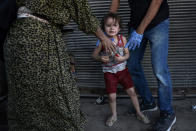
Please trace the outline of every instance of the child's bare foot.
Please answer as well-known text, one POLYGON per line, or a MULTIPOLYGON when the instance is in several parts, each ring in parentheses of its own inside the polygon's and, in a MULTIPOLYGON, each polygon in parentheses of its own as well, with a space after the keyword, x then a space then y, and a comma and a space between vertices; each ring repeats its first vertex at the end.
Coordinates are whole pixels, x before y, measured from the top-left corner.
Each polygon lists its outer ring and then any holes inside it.
POLYGON ((150 122, 150 121, 147 116, 145 116, 142 112, 141 114, 137 114, 137 119, 141 121, 145 124, 149 124, 150 122))
POLYGON ((115 115, 113 115, 109 117, 106 122, 106 126, 110 126, 109 127, 113 126, 113 125, 117 120, 117 116, 115 115))

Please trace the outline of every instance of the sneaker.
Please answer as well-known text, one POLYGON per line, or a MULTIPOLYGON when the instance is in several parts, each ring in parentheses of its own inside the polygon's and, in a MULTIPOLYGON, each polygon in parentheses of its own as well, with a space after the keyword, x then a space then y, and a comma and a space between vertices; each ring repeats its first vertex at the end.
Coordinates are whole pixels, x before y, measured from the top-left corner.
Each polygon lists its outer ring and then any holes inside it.
POLYGON ((159 119, 155 125, 153 127, 153 131, 170 131, 172 127, 175 123, 176 122, 176 118, 175 114, 167 115, 169 114, 161 114, 160 118, 159 119))
POLYGON ((111 116, 107 119, 106 124, 106 126, 110 126, 109 127, 113 126, 113 125, 117 120, 117 116, 111 116))
POLYGON ((140 116, 138 115, 136 116, 138 120, 139 120, 145 124, 149 124, 150 122, 150 121, 147 116, 145 116, 142 112, 142 115, 140 116))
MULTIPOLYGON (((156 111, 158 108, 156 104, 154 103, 156 102, 150 103, 144 103, 143 100, 140 104, 140 108, 141 112, 150 111, 156 111)), ((136 114, 136 111, 134 107, 132 106, 130 113, 131 114, 136 114)))
POLYGON ((140 105, 140 108, 141 112, 150 111, 156 111, 158 108, 155 102, 151 103, 146 103, 142 102, 140 105))

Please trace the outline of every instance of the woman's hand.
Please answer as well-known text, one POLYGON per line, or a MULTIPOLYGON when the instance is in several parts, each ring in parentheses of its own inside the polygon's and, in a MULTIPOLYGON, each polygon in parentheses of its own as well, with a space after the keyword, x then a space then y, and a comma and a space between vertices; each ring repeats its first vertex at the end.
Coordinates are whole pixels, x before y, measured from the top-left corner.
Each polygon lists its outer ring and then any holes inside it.
POLYGON ((100 28, 100 26, 95 33, 95 34, 100 40, 102 44, 106 50, 107 53, 112 54, 112 52, 115 52, 116 48, 115 50, 115 46, 111 40, 104 34, 100 28))
POLYGON ((107 37, 105 35, 105 38, 101 39, 101 42, 105 49, 108 54, 113 54, 114 53, 116 49, 114 48, 116 48, 112 41, 107 37))

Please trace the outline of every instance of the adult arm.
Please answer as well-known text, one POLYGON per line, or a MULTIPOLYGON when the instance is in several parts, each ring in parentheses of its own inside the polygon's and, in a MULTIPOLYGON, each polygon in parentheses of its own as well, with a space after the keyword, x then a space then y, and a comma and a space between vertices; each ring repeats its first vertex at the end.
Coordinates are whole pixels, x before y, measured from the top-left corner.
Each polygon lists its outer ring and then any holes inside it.
POLYGON ((143 34, 148 25, 149 25, 154 18, 158 12, 163 0, 152 0, 150 5, 148 9, 146 14, 140 24, 136 30, 137 33, 139 34, 143 34))
POLYGON ((126 46, 127 48, 128 46, 130 50, 134 50, 137 47, 139 47, 143 37, 143 34, 148 25, 149 25, 154 18, 157 14, 161 5, 163 0, 152 0, 148 9, 145 16, 144 17, 139 25, 136 30, 132 30, 134 31, 132 32, 129 40, 126 46))
POLYGON ((111 40, 107 37, 106 36, 103 32, 99 26, 97 30, 95 33, 95 34, 100 40, 102 44, 106 50, 106 51, 111 53, 114 52, 115 52, 115 47, 111 40))
POLYGON ((112 2, 110 8, 110 12, 115 13, 116 13, 119 7, 120 1, 121 0, 112 0, 112 2))
POLYGON ((78 25, 79 29, 85 32, 86 33, 92 33, 97 37, 98 37, 104 46, 106 50, 106 51, 110 52, 115 51, 115 47, 113 45, 111 40, 105 36, 103 32, 99 26, 99 22, 97 18, 92 14, 91 9, 89 5, 87 0, 66 0, 67 7, 69 10, 71 17, 78 25))

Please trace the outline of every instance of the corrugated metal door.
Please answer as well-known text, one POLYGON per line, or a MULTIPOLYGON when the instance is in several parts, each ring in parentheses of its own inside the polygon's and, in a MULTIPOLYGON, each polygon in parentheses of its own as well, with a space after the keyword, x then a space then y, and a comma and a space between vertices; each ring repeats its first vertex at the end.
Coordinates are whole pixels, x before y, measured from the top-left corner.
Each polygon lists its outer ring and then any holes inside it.
MULTIPOLYGON (((168 62, 172 79, 174 89, 196 89, 195 85, 196 85, 196 0, 170 0, 168 1, 170 8, 170 44, 169 49, 168 62)), ((95 46, 97 39, 92 35, 87 35, 83 33, 77 29, 77 25, 72 21, 68 26, 65 27, 65 30, 73 29, 75 31, 64 34, 64 39, 66 39, 69 50, 74 54, 76 61, 76 68, 78 80, 78 84, 81 89, 83 94, 88 88, 95 91, 90 93, 96 93, 98 92, 97 88, 102 89, 104 88, 103 74, 101 71, 101 67, 99 62, 94 61, 91 57, 92 52, 95 46)), ((101 20, 104 14, 108 13, 111 0, 89 0, 89 3, 92 9, 92 12, 101 20)), ((149 87, 153 88, 157 88, 157 83, 152 71, 150 59, 150 51, 149 47, 147 47, 143 62, 143 65, 146 76, 149 83, 149 87)), ((121 0, 120 8, 118 12, 122 18, 124 27, 121 33, 127 36, 128 28, 128 24, 130 17, 130 9, 128 5, 128 0, 121 0)))

